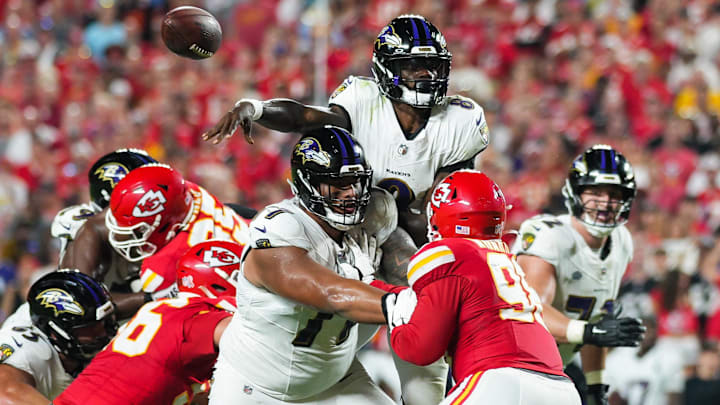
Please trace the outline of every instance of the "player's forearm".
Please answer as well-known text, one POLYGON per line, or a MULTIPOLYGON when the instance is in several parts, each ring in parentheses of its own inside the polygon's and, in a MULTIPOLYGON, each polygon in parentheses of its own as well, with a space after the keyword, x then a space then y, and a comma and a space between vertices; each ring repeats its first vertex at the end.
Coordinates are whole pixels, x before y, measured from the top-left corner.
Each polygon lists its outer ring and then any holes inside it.
POLYGON ((600 347, 592 345, 584 345, 580 351, 582 366, 584 373, 599 371, 605 370, 605 360, 607 352, 607 348, 600 347))
POLYGON ((412 256, 417 250, 415 243, 408 233, 402 228, 398 227, 389 237, 386 242, 382 245, 383 255, 379 272, 382 279, 392 284, 400 286, 408 286, 407 273, 407 267, 412 256))
POLYGON ((427 217, 423 214, 414 214, 406 210, 399 210, 398 227, 404 228, 412 238, 416 246, 421 246, 427 243, 427 217))
POLYGON ((116 307, 118 319, 127 319, 135 315, 138 309, 146 302, 144 293, 119 293, 113 292, 111 295, 116 307))
POLYGON ((570 320, 564 314, 547 303, 543 303, 543 319, 549 331, 558 343, 568 343, 567 334, 567 330, 570 320))
POLYGON ((354 280, 347 280, 347 283, 331 287, 327 289, 326 302, 327 308, 318 308, 325 312, 335 313, 353 321, 363 323, 381 324, 385 323, 385 318, 382 311, 381 301, 385 291, 370 286, 362 282, 354 280))
POLYGON ((335 114, 325 107, 307 106, 290 99, 272 99, 264 102, 262 116, 255 122, 267 128, 282 132, 303 132, 330 124, 331 125, 342 126, 335 114))
POLYGON ((51 401, 31 386, 27 384, 16 382, 4 382, 2 387, 0 389, 0 405, 48 405, 51 401))

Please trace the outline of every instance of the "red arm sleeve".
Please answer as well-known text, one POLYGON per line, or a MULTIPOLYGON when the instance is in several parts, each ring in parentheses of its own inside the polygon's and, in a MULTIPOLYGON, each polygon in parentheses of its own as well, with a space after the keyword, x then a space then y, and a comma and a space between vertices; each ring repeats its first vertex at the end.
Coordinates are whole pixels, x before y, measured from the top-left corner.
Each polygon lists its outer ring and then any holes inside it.
POLYGON ((188 370, 199 369, 208 364, 212 365, 217 357, 217 353, 214 346, 213 337, 213 332, 220 321, 232 314, 223 310, 216 309, 209 311, 202 311, 196 314, 191 318, 185 321, 184 327, 185 333, 180 352, 180 366, 188 370))
POLYGON ((456 322, 459 314, 462 291, 463 279, 455 276, 448 276, 433 281, 422 288, 418 295, 418 301, 409 323, 394 328, 391 335, 391 345, 399 357, 406 361, 423 366, 430 364, 440 358, 446 351, 456 328, 456 322))

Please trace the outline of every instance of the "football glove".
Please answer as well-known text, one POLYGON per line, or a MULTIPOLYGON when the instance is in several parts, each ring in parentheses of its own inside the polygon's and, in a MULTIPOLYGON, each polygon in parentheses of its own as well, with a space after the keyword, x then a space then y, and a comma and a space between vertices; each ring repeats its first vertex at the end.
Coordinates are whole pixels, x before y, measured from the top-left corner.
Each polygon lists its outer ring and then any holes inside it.
POLYGON ((609 386, 605 384, 594 384, 587 386, 586 399, 586 405, 608 405, 608 392, 609 386))
POLYGON ((397 293, 389 293, 384 295, 382 299, 382 310, 388 324, 389 332, 392 332, 393 328, 406 324, 410 321, 412 315, 417 304, 417 297, 412 288, 407 288, 397 293))
POLYGON ((615 314, 605 314, 598 322, 588 322, 585 326, 583 336, 583 343, 598 346, 606 347, 629 346, 638 346, 643 338, 646 329, 642 324, 640 320, 636 318, 626 317, 617 318, 615 314))

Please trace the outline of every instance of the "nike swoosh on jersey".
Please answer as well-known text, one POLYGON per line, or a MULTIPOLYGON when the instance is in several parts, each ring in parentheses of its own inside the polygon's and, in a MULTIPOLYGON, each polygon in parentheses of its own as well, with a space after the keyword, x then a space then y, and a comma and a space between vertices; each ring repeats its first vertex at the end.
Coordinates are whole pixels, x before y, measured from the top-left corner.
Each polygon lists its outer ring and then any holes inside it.
POLYGON ((22 347, 23 345, 16 340, 15 337, 12 337, 12 338, 14 342, 18 347, 22 347))

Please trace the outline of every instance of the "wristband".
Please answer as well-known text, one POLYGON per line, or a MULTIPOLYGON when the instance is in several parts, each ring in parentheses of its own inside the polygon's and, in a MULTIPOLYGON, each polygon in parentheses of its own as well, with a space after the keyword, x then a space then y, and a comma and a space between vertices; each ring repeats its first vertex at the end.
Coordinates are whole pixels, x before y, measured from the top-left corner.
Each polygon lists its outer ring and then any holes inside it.
POLYGON ((587 385, 604 384, 605 384, 604 379, 604 370, 597 370, 593 371, 587 372, 584 373, 587 385))
POLYGON ((254 122, 261 118, 263 114, 264 104, 262 101, 255 99, 249 99, 243 98, 236 102, 235 107, 238 107, 241 103, 246 102, 250 103, 254 107, 254 112, 251 118, 254 122))
POLYGON ((567 327, 566 332, 566 338, 570 344, 571 343, 579 344, 583 343, 583 338, 585 327, 587 323, 586 321, 570 320, 567 327))
POLYGON ((150 302, 154 300, 152 294, 153 293, 145 292, 144 295, 144 302, 146 303, 150 302))

